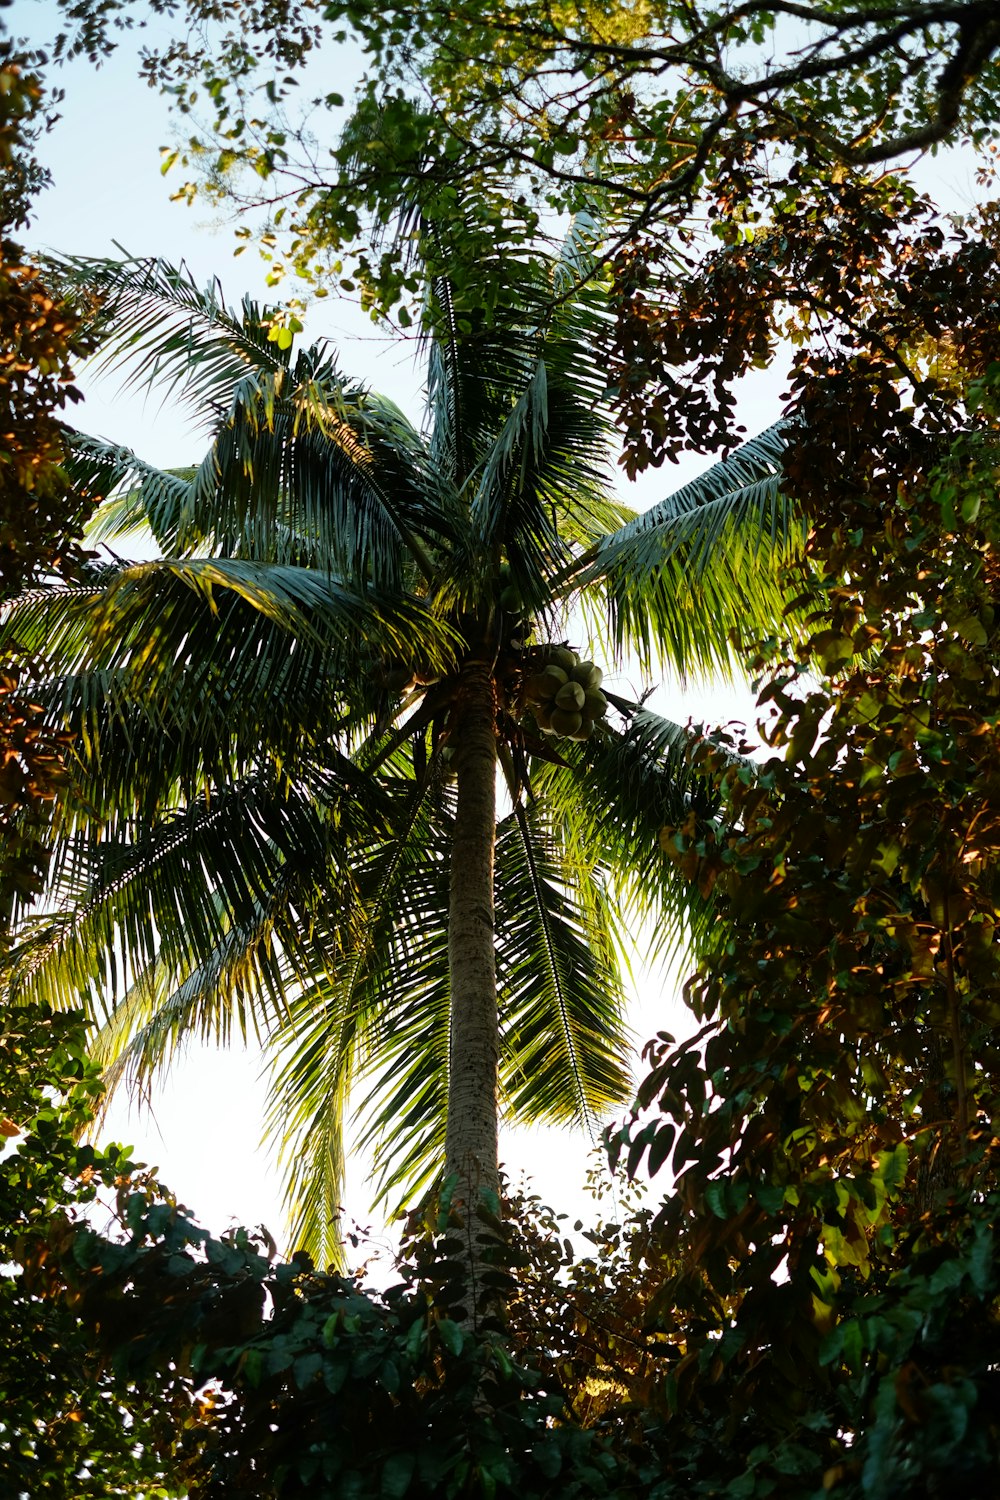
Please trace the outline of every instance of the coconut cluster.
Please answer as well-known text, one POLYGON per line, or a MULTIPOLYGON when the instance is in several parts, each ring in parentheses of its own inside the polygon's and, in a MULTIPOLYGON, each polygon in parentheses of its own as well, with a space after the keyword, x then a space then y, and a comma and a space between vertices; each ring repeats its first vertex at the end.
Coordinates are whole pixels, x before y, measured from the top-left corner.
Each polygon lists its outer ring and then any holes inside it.
POLYGON ((581 741, 589 738, 595 726, 606 714, 608 702, 600 687, 604 675, 599 667, 591 661, 582 661, 569 647, 559 646, 548 650, 541 670, 526 679, 522 694, 524 707, 532 712, 540 730, 547 735, 581 741))

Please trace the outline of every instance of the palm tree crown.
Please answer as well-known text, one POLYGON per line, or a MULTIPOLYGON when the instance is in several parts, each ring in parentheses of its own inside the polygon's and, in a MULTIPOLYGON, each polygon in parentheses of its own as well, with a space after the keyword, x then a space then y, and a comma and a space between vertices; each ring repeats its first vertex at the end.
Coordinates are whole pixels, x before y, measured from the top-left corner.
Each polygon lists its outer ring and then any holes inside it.
POLYGON ((105 541, 145 527, 162 553, 152 562, 103 561, 74 584, 40 588, 11 607, 4 629, 44 657, 50 703, 78 730, 78 793, 54 814, 53 910, 24 927, 13 982, 18 992, 87 1001, 104 1019, 96 1044, 111 1081, 145 1076, 189 1033, 227 1037, 233 1025, 264 1038, 274 1065, 269 1127, 282 1139, 294 1236, 324 1261, 336 1257, 346 1095, 360 1089, 367 1136, 381 1164, 380 1194, 400 1197, 446 1171, 460 1204, 495 1193, 497 1108, 518 1119, 592 1123, 628 1096, 630 1067, 620 964, 630 922, 646 915, 667 943, 697 911, 661 863, 656 834, 687 800, 678 727, 601 689, 599 672, 565 637, 587 628, 596 654, 700 671, 729 658, 731 630, 766 630, 781 612, 776 570, 793 533, 777 487, 781 435, 766 434, 672 499, 637 517, 611 495, 612 435, 599 353, 602 311, 596 292, 560 295, 582 245, 572 239, 563 257, 496 258, 483 267, 480 305, 435 271, 427 298, 428 419, 418 432, 395 407, 342 377, 327 349, 280 348, 261 308, 228 309, 217 286, 200 292, 185 273, 151 261, 85 268, 104 305, 108 356, 178 391, 204 411, 211 433, 206 457, 195 470, 155 470, 125 449, 78 436, 72 448, 75 481, 102 497, 94 536, 105 541))

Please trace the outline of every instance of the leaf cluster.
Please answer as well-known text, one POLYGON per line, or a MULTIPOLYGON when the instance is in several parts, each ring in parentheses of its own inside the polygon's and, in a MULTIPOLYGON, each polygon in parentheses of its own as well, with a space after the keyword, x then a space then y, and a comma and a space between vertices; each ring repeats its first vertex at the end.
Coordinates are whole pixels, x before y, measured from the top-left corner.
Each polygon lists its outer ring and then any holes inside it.
MULTIPOLYGON (((188 32, 144 57, 145 72, 195 128, 191 148, 172 151, 166 160, 194 173, 177 196, 206 192, 226 200, 266 203, 272 215, 265 241, 277 277, 286 267, 355 290, 342 262, 347 251, 359 250, 368 294, 377 307, 398 302, 405 279, 392 257, 372 258, 370 229, 403 186, 419 182, 443 210, 446 197, 478 190, 521 239, 534 235, 541 213, 575 211, 595 200, 626 237, 655 225, 688 231, 719 192, 735 200, 748 174, 767 194, 796 164, 808 173, 861 168, 969 136, 980 145, 996 130, 1000 29, 988 0, 939 5, 866 0, 862 3, 734 0, 705 12, 676 0, 650 0, 629 9, 600 0, 580 4, 486 3, 369 6, 244 0, 221 21, 214 5, 187 0, 188 32), (330 69, 339 48, 360 45, 365 63, 347 126, 325 164, 318 156, 310 105, 336 115, 346 102, 339 90, 302 98, 310 67, 330 69), (367 130, 373 116, 387 111, 396 123, 389 136, 367 130), (287 233, 287 257, 271 248, 287 233)), ((96 8, 66 2, 56 56, 84 52, 96 60, 114 46, 116 27, 142 24, 143 11, 128 0, 96 8)))
MULTIPOLYGON (((768 367, 791 345, 790 397, 811 451, 817 440, 811 408, 796 403, 807 380, 833 404, 837 372, 857 357, 867 359, 870 378, 860 402, 877 402, 868 419, 881 429, 897 409, 896 387, 924 406, 936 392, 945 404, 960 400, 953 381, 965 340, 979 324, 981 284, 991 298, 997 246, 988 208, 965 223, 944 224, 931 202, 898 176, 873 180, 846 173, 821 175, 795 167, 782 190, 773 189, 763 205, 749 174, 731 193, 721 186, 709 211, 719 247, 686 255, 679 266, 676 242, 666 233, 639 234, 623 249, 614 266, 616 321, 612 375, 629 473, 660 464, 680 449, 711 450, 734 443, 737 385, 750 372, 768 367)), ((844 406, 845 421, 865 420, 866 412, 844 406)))
MULTIPOLYGON (((44 91, 30 60, 10 39, 0 33, 0 166, 5 190, 0 195, 0 599, 6 599, 51 570, 70 568, 80 560, 79 536, 91 505, 87 497, 71 490, 63 474, 64 440, 61 412, 80 395, 72 383, 71 361, 86 351, 73 313, 59 302, 40 267, 28 258, 11 236, 26 220, 32 187, 38 186, 31 155, 32 135, 41 125, 46 107, 44 91)), ((0 670, 0 947, 5 948, 14 911, 35 897, 43 884, 47 857, 42 832, 51 799, 64 779, 65 736, 46 721, 30 687, 39 662, 14 639, 6 644, 0 670)))
POLYGON ((686 989, 702 1031, 679 1047, 666 1035, 653 1043, 633 1122, 613 1142, 632 1168, 671 1166, 675 1186, 653 1223, 654 1239, 672 1269, 655 1314, 674 1346, 663 1388, 668 1446, 687 1433, 695 1466, 725 1444, 705 1483, 729 1494, 925 1495, 961 1474, 969 1491, 988 1490, 998 1462, 994 1381, 997 1317, 994 1229, 1000 1132, 1000 994, 996 948, 1000 686, 996 604, 998 390, 996 246, 985 233, 943 244, 935 231, 899 239, 893 280, 858 313, 839 347, 805 350, 792 381, 797 400, 785 480, 809 521, 813 581, 798 600, 811 633, 794 651, 761 653, 762 703, 777 710, 766 734, 773 754, 758 767, 724 764, 708 743, 697 752, 714 771, 726 816, 715 829, 697 829, 690 818, 663 828, 664 856, 714 897, 729 932, 686 989), (941 348, 942 363, 917 365, 941 348))
POLYGON ((31 1005, 3 1011, 0 1039, 0 1125, 7 1147, 0 1160, 0 1375, 0 1487, 5 1495, 29 1494, 43 1500, 71 1500, 141 1493, 151 1499, 183 1494, 173 1463, 174 1450, 196 1406, 187 1394, 179 1405, 152 1393, 138 1393, 95 1356, 93 1339, 68 1303, 55 1294, 63 1284, 45 1250, 55 1230, 97 1211, 98 1194, 125 1179, 131 1163, 116 1145, 99 1151, 77 1139, 89 1123, 102 1090, 97 1070, 85 1057, 85 1028, 79 1014, 54 1014, 46 1007, 31 1005))
MULTIPOLYGON (((234 1493, 267 1500, 307 1496, 320 1500, 418 1497, 618 1496, 625 1470, 601 1437, 568 1421, 560 1386, 507 1352, 504 1342, 463 1332, 433 1295, 434 1246, 429 1240, 403 1269, 404 1279, 383 1294, 363 1293, 352 1280, 316 1271, 305 1254, 277 1263, 267 1236, 239 1230, 218 1240, 198 1227, 159 1185, 136 1178, 121 1183, 118 1199, 122 1233, 109 1238, 82 1224, 56 1223, 39 1258, 59 1269, 61 1296, 120 1380, 170 1402, 199 1399, 201 1412, 178 1439, 175 1475, 200 1500, 234 1493)), ((447 1210, 434 1227, 447 1237, 447 1210)))

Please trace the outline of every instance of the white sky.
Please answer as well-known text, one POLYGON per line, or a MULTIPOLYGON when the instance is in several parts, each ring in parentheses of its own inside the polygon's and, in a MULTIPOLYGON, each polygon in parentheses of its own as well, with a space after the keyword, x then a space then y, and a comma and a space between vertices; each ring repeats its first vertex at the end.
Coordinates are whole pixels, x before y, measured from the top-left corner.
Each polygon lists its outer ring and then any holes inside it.
MULTIPOLYGON (((39 151, 56 181, 39 202, 27 243, 71 254, 116 255, 115 243, 129 253, 185 260, 201 282, 217 274, 231 303, 247 292, 263 300, 276 300, 263 283, 264 270, 252 249, 234 261, 232 227, 205 222, 205 210, 168 202, 176 178, 159 176, 159 148, 175 138, 165 102, 138 80, 128 48, 100 72, 83 62, 63 71, 57 82, 67 91, 62 120, 39 151)), ((266 1222, 280 1240, 281 1217, 276 1177, 258 1146, 264 1095, 254 1056, 236 1048, 227 1053, 193 1045, 155 1092, 151 1109, 138 1112, 121 1099, 110 1110, 104 1138, 132 1142, 140 1158, 159 1165, 163 1178, 202 1221, 217 1230, 232 1222, 266 1222)), ((311 310, 304 338, 328 336, 341 348, 341 366, 392 397, 414 420, 419 416, 421 376, 407 347, 381 333, 356 308, 328 299, 311 310)), ((82 429, 127 444, 151 462, 177 466, 201 458, 200 444, 173 412, 117 391, 113 384, 82 380, 88 399, 71 416, 82 429)), ((526 1171, 543 1199, 574 1218, 594 1218, 593 1205, 581 1192, 590 1165, 587 1142, 567 1131, 505 1130, 500 1154, 514 1177, 526 1171)), ((675 685, 666 687, 657 705, 674 719, 754 720, 753 698, 746 687, 712 685, 683 692, 675 685)), ((640 1042, 660 1028, 683 1032, 689 1021, 676 997, 676 980, 639 971, 629 1017, 640 1042)), ((650 472, 637 487, 622 482, 622 498, 643 509, 707 466, 693 459, 680 467, 650 472)), ((739 414, 750 434, 768 426, 780 413, 780 378, 759 381, 739 414)), ((13 31, 44 29, 54 10, 49 0, 21 0, 6 17, 13 31)), ((348 1216, 369 1223, 364 1162, 353 1162, 346 1207, 348 1216)), ((972 167, 952 162, 947 174, 961 204, 973 200, 972 167)))

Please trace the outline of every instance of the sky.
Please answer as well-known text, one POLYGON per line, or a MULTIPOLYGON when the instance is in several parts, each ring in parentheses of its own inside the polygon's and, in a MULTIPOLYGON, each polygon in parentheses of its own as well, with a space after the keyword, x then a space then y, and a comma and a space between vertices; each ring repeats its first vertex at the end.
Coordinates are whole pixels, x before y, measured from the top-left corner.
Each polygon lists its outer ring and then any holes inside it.
MULTIPOLYGON (((248 292, 262 300, 275 300, 263 283, 264 269, 252 250, 233 260, 233 225, 209 221, 204 209, 169 202, 175 179, 160 176, 160 147, 173 144, 175 131, 165 101, 137 79, 133 51, 128 46, 100 71, 83 62, 64 69, 57 83, 67 92, 61 120, 39 151, 55 182, 41 198, 26 243, 72 255, 158 255, 187 263, 201 284, 218 275, 231 303, 248 292)), ((103 1137, 133 1144, 138 1158, 158 1166, 163 1178, 204 1223, 218 1231, 233 1223, 267 1223, 281 1243, 280 1193, 273 1166, 258 1146, 266 1096, 253 1048, 224 1052, 192 1044, 142 1108, 118 1098, 109 1109, 103 1137)), ((177 466, 201 457, 198 435, 172 409, 84 373, 80 382, 87 399, 72 415, 81 429, 126 444, 153 463, 177 466)), ((366 316, 348 303, 328 299, 309 310, 304 338, 330 337, 340 348, 342 366, 393 398, 413 420, 419 419, 422 376, 409 344, 375 329, 366 316)), ((572 1221, 596 1216, 581 1184, 595 1161, 578 1133, 539 1129, 503 1132, 500 1153, 513 1179, 530 1173, 534 1190, 572 1221)), ((687 686, 668 683, 657 696, 656 707, 678 720, 754 722, 753 696, 746 683, 687 686)), ((680 1033, 694 1028, 678 999, 678 974, 653 974, 638 963, 628 1017, 639 1044, 661 1027, 680 1033)), ((708 465, 691 459, 684 466, 651 472, 635 487, 621 482, 622 498, 643 509, 708 465)), ((751 434, 771 424, 781 412, 781 376, 757 383, 744 400, 739 416, 751 434)), ((372 1228, 376 1243, 390 1244, 391 1236, 368 1214, 367 1162, 352 1161, 345 1207, 348 1217, 372 1228)), ((42 35, 54 16, 50 0, 21 0, 6 15, 11 29, 42 35)), ((959 203, 972 201, 972 170, 947 169, 959 203)), ((625 691, 642 688, 636 680, 621 685, 625 691)))

